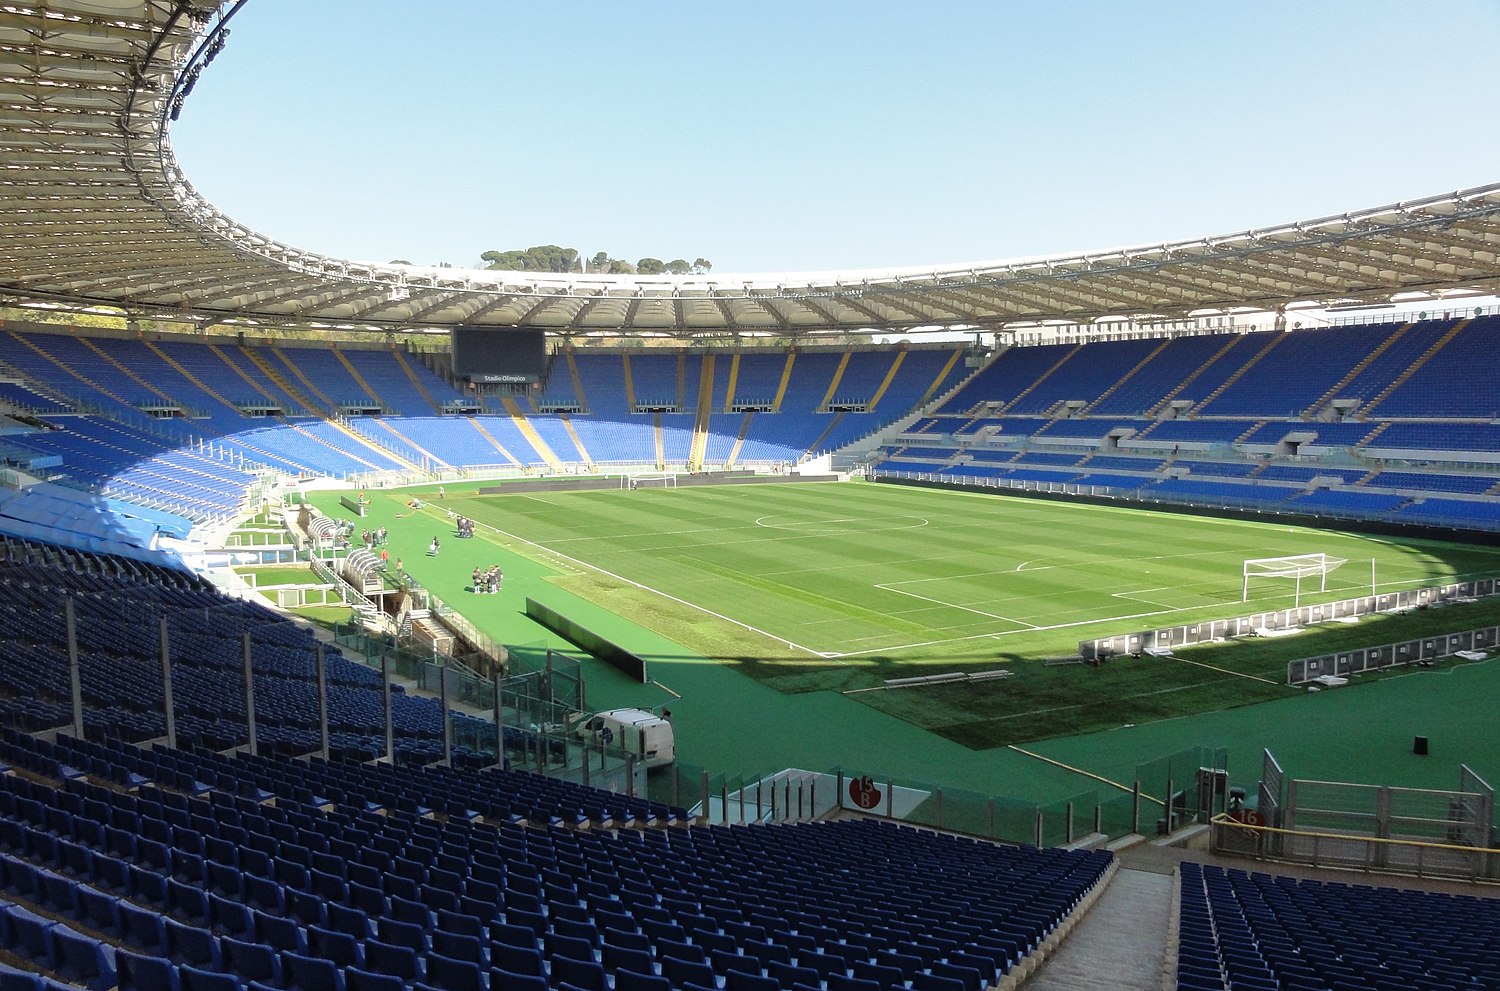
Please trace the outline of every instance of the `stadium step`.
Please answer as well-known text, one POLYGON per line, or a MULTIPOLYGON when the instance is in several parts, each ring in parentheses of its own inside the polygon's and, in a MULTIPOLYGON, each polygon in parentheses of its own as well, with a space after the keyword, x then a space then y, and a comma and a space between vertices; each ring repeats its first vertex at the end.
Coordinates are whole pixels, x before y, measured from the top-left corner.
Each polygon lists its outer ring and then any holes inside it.
POLYGON ((1459 321, 1434 343, 1378 395, 1359 411, 1361 419, 1368 418, 1369 413, 1404 384, 1439 351, 1468 326, 1472 321, 1468 319, 1459 321))
POLYGON ((1069 350, 1054 364, 1034 380, 1023 390, 1002 407, 998 412, 1007 412, 1044 382, 1076 354, 1083 350, 1083 345, 1079 344, 1069 350))
POLYGON ((395 426, 381 417, 369 417, 368 420, 394 436, 399 442, 418 454, 425 459, 427 464, 435 469, 452 467, 449 463, 418 444, 404 434, 395 426))
MULTIPOLYGON (((72 367, 62 362, 35 343, 34 339, 35 335, 22 335, 10 330, 10 336, 19 343, 54 365, 64 373, 113 400, 126 406, 133 405, 94 382, 72 367)), ((74 406, 73 400, 66 400, 68 406, 74 406)))
POLYGON ((1204 399, 1193 408, 1190 415, 1197 416, 1252 368, 1264 358, 1287 336, 1286 331, 1269 334, 1270 339, 1256 354, 1243 364, 1204 399))
POLYGON ((846 414, 841 412, 833 415, 824 431, 811 444, 799 459, 799 463, 816 455, 821 448, 826 438, 832 434, 846 414))
MULTIPOLYGON (((309 411, 317 409, 317 404, 290 383, 266 358, 257 348, 245 348, 242 353, 257 369, 262 374, 298 406, 309 411)), ((325 402, 323 409, 330 411, 334 409, 333 404, 325 402)), ((220 351, 220 357, 228 361, 224 354, 220 351)), ((263 388, 261 393, 266 394, 263 388)))
POLYGON ((623 382, 627 406, 634 412, 636 404, 636 399, 630 360, 630 356, 627 352, 620 355, 623 369, 623 382))
POLYGON ((727 379, 727 384, 721 407, 721 412, 732 412, 739 371, 741 354, 737 349, 730 357, 730 366, 727 379))
POLYGON ((570 439, 576 448, 580 458, 590 471, 594 470, 596 464, 586 449, 582 440, 570 415, 566 414, 559 414, 559 418, 570 439))
POLYGON ((349 374, 364 392, 368 396, 384 409, 386 404, 353 364, 348 360, 337 346, 331 346, 331 351, 349 374))
POLYGON ((507 459, 511 464, 522 468, 521 462, 512 455, 476 417, 472 416, 464 417, 478 433, 488 441, 491 446, 507 459))
POLYGON ((949 357, 924 393, 917 406, 925 409, 928 403, 936 397, 937 401, 933 405, 934 410, 949 398, 980 369, 973 369, 972 374, 963 376, 944 396, 937 396, 937 391, 947 379, 953 368, 965 353, 956 349, 949 357))
POLYGON ((1257 420, 1251 427, 1235 438, 1234 444, 1244 443, 1248 438, 1252 436, 1269 422, 1268 420, 1257 420))
POLYGON ((710 419, 713 408, 712 398, 715 370, 715 354, 707 353, 702 356, 693 431, 690 443, 689 464, 698 470, 704 465, 709 437, 710 419))
POLYGON ((171 368, 190 383, 212 399, 238 414, 241 409, 218 392, 207 385, 192 372, 150 340, 144 342, 146 347, 156 355, 158 359, 171 368))
POLYGON ((503 397, 502 401, 504 408, 518 429, 549 467, 555 470, 561 470, 562 466, 560 459, 527 419, 516 401, 509 397, 503 397))
POLYGON ((1127 371, 1112 385, 1103 392, 1091 403, 1085 408, 1084 413, 1089 414, 1113 393, 1123 386, 1172 343, 1172 338, 1163 338, 1159 345, 1151 351, 1133 367, 1127 371))
POLYGON ((754 415, 752 411, 747 411, 744 415, 741 426, 735 441, 725 463, 725 470, 732 469, 736 463, 749 431, 754 415))
POLYGON ((419 394, 435 413, 442 414, 442 409, 437 400, 433 397, 402 352, 398 349, 393 348, 391 352, 398 365, 419 394))
POLYGON ((787 391, 791 376, 794 362, 797 352, 789 348, 786 359, 773 403, 773 412, 781 412, 782 403, 787 391))
POLYGON ((581 409, 588 410, 589 406, 585 393, 582 380, 577 366, 575 353, 573 347, 569 346, 563 351, 576 399, 581 409))
POLYGON ((833 373, 827 388, 818 405, 817 409, 821 411, 826 409, 832 401, 850 360, 852 353, 852 349, 843 353, 833 373))
POLYGON ((1159 416, 1164 411, 1169 409, 1171 402, 1175 399, 1194 381, 1206 370, 1213 365, 1245 338, 1238 335, 1230 335, 1231 339, 1224 344, 1210 359, 1197 368, 1161 399, 1151 411, 1152 415, 1159 416))
POLYGON ((171 396, 137 374, 127 366, 118 361, 115 357, 86 337, 81 337, 77 339, 87 348, 131 380, 151 394, 170 404, 174 402, 171 396))
POLYGON ((1372 350, 1334 385, 1321 396, 1302 413, 1302 419, 1310 419, 1316 416, 1323 407, 1334 399, 1357 378, 1382 354, 1392 346, 1414 325, 1410 321, 1401 325, 1388 335, 1377 347, 1372 350))
POLYGON ((1167 932, 1172 909, 1175 878, 1171 875, 1122 868, 1117 872, 1089 913, 1080 920, 1053 956, 1036 971, 1024 985, 1029 991, 1160 991, 1167 932))
POLYGON ((869 400, 866 408, 868 412, 873 412, 881 399, 895 379, 902 364, 906 357, 907 353, 903 346, 902 350, 897 351, 893 361, 883 380, 873 395, 869 400))
POLYGON ((337 409, 337 404, 315 383, 305 374, 298 363, 291 360, 275 343, 266 347, 272 357, 279 363, 281 367, 294 376, 308 394, 316 399, 323 409, 331 411, 337 409))
POLYGON ((1372 431, 1365 435, 1352 446, 1356 448, 1362 448, 1368 446, 1376 438, 1387 430, 1391 428, 1392 424, 1389 420, 1377 425, 1372 431))
POLYGON ((226 368, 239 377, 254 394, 258 394, 273 405, 291 407, 285 410, 289 414, 311 412, 304 399, 292 394, 278 377, 270 377, 273 385, 282 390, 283 396, 278 396, 262 382, 251 375, 220 346, 208 343, 207 348, 226 368), (283 399, 289 401, 283 404, 283 399))

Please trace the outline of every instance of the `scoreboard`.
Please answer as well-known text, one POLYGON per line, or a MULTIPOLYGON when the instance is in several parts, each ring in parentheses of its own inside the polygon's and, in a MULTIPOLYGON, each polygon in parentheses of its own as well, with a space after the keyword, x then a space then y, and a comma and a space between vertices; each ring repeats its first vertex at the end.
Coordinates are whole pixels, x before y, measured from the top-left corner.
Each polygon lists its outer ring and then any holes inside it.
POLYGON ((453 372, 456 377, 476 384, 535 384, 541 380, 546 371, 547 358, 545 332, 537 329, 511 328, 484 328, 456 326, 451 333, 453 372))

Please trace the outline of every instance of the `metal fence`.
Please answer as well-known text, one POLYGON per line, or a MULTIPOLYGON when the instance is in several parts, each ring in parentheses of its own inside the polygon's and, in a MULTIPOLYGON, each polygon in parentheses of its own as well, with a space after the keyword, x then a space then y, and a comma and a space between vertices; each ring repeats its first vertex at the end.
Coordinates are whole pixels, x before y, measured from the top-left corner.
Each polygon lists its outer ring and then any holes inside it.
POLYGON ((1112 782, 1046 803, 951 788, 933 782, 878 773, 866 768, 837 767, 824 772, 789 769, 770 775, 712 775, 681 762, 649 778, 651 797, 679 803, 708 822, 724 824, 795 821, 842 813, 866 815, 994 840, 1048 846, 1071 843, 1095 833, 1111 839, 1133 833, 1160 834, 1208 819, 1227 807, 1229 783, 1225 749, 1190 748, 1136 765, 1128 783, 1112 782))
POLYGON ((1290 829, 1246 822, 1227 814, 1215 816, 1211 822, 1211 848, 1214 853, 1271 861, 1287 861, 1315 866, 1491 883, 1500 882, 1500 850, 1492 846, 1476 847, 1455 843, 1386 838, 1307 829, 1290 829))
POLYGON ((1253 835, 1254 846, 1240 852, 1324 867, 1350 867, 1354 870, 1469 874, 1478 869, 1469 852, 1491 849, 1494 836, 1494 789, 1469 766, 1461 766, 1457 790, 1417 789, 1342 781, 1291 780, 1282 796, 1284 773, 1267 750, 1260 783, 1260 815, 1235 819, 1246 828, 1266 828, 1255 834, 1225 833, 1217 838, 1232 847, 1253 835))
POLYGON ((1079 653, 1086 661, 1124 654, 1138 654, 1157 648, 1165 649, 1255 634, 1260 631, 1276 631, 1300 628, 1307 625, 1373 614, 1401 611, 1495 595, 1500 589, 1500 582, 1492 576, 1477 580, 1349 598, 1333 602, 1260 612, 1233 618, 1173 626, 1154 630, 1126 633, 1079 642, 1079 653))
POLYGON ((1287 663, 1287 684, 1296 686, 1335 677, 1340 678, 1397 666, 1428 663, 1468 651, 1487 652, 1500 643, 1500 626, 1493 626, 1463 632, 1426 637, 1293 660, 1287 663))

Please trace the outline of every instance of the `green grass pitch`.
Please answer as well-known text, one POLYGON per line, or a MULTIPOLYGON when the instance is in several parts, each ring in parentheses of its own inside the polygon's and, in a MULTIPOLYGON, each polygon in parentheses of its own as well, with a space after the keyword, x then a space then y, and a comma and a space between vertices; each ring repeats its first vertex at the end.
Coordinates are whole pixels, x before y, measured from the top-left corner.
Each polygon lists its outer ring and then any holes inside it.
MULTIPOLYGON (((1295 590, 1291 580, 1256 580, 1250 604, 1240 602, 1243 559, 1321 552, 1347 560, 1318 595, 1316 578, 1303 580, 1302 601, 1331 600, 1369 591, 1372 559, 1378 588, 1390 590, 1500 571, 1500 551, 1490 548, 1374 537, 1257 521, 1242 521, 890 485, 808 483, 551 493, 515 493, 481 497, 451 490, 442 508, 472 517, 509 548, 553 569, 548 581, 782 692, 835 691, 975 750, 1289 697, 1297 692, 1282 685, 1288 645, 1207 647, 1173 659, 1121 660, 1096 668, 1045 664, 1046 658, 1074 654, 1079 639, 1291 605, 1295 590), (885 679, 952 671, 1003 670, 1012 676, 991 683, 892 690, 885 679)), ((1355 635, 1378 644, 1377 622, 1295 638, 1294 654, 1318 654, 1355 635)), ((1445 611, 1442 629, 1466 622, 1454 611, 1445 611)))

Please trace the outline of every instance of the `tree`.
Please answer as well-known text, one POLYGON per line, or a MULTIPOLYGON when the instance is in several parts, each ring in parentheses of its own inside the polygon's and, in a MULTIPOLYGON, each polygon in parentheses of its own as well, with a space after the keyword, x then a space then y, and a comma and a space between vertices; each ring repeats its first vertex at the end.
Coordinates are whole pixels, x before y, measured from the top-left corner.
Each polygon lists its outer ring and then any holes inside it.
POLYGON ((578 270, 578 249, 561 247, 553 244, 503 251, 490 250, 481 254, 480 258, 487 269, 563 273, 578 270))
POLYGON ((671 261, 666 264, 666 271, 671 274, 677 275, 681 275, 689 273, 692 267, 686 260, 679 258, 671 261))
POLYGON ((597 273, 601 273, 609 271, 611 260, 607 252, 603 251, 599 251, 593 257, 588 265, 589 270, 597 273))
POLYGON ((610 259, 608 269, 608 274, 635 274, 637 268, 626 261, 617 259, 610 259))
POLYGON ((705 258, 699 257, 694 262, 692 267, 695 274, 706 274, 712 270, 712 263, 705 258))
POLYGON ((665 272, 667 267, 660 259, 650 257, 646 257, 638 260, 635 267, 638 274, 647 275, 661 274, 665 272))

